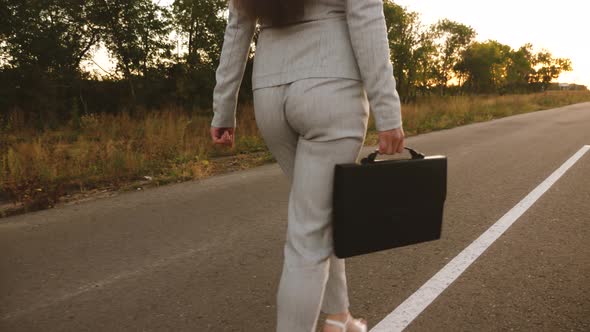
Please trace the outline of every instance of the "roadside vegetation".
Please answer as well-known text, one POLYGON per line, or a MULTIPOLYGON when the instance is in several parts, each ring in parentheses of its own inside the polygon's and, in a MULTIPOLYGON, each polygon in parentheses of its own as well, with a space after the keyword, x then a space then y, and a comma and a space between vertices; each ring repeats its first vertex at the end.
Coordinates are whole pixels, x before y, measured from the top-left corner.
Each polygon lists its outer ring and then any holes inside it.
MULTIPOLYGON (((226 26, 227 0, 134 0, 40 1, 4 0, 0 5, 0 165, 0 216, 50 207, 60 203, 122 190, 136 190, 150 186, 191 179, 199 179, 233 170, 243 169, 274 161, 258 132, 253 113, 251 79, 255 47, 251 48, 240 92, 236 147, 230 150, 212 145, 209 135, 213 90, 226 26)), ((569 59, 555 57, 549 50, 536 48, 530 42, 515 49, 496 40, 477 40, 477 32, 470 26, 444 18, 433 24, 423 24, 419 14, 388 0, 384 0, 384 11, 397 89, 402 100, 404 127, 407 136, 520 113, 556 107, 590 100, 586 86, 558 84, 555 80, 575 66, 569 59)), ((375 145, 377 138, 372 117, 366 144, 375 145)))
MULTIPOLYGON (((3 124, 0 133, 0 202, 0 215, 8 215, 51 207, 59 203, 106 191, 136 190, 168 183, 205 178, 213 175, 250 168, 274 161, 257 129, 252 106, 247 104, 238 109, 238 128, 236 132, 236 144, 233 149, 219 147, 212 144, 209 136, 210 116, 202 116, 198 113, 188 114, 181 109, 173 108, 162 110, 139 111, 131 117, 128 113, 87 115, 54 129, 39 130, 25 121, 19 112, 13 112, 3 124)), ((497 96, 456 96, 421 98, 417 102, 403 105, 404 130, 407 136, 523 113, 562 106, 590 100, 590 91, 553 91, 544 93, 497 96)), ((365 145, 377 145, 377 134, 372 116, 365 145)))

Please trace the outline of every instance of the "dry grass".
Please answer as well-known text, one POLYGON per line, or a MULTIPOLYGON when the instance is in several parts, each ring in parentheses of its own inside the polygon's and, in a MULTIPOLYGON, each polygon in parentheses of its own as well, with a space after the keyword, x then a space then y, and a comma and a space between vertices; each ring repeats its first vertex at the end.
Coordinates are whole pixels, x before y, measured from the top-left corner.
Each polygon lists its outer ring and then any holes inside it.
POLYGON ((33 210, 37 205, 53 205, 59 197, 72 192, 89 190, 98 187, 117 188, 128 182, 150 179, 155 184, 181 180, 203 178, 220 171, 211 159, 266 150, 258 132, 251 107, 242 107, 238 125, 239 133, 234 149, 230 150, 213 145, 209 136, 210 116, 188 115, 180 109, 170 109, 163 111, 145 112, 137 118, 132 118, 126 113, 115 115, 104 114, 83 116, 78 123, 70 123, 57 130, 37 132, 18 119, 22 116, 17 112, 13 113, 1 133, 0 156, 0 193, 14 203, 21 202, 33 210))
MULTIPOLYGON (((14 203, 20 203, 24 211, 53 206, 61 197, 74 192, 102 188, 120 189, 137 182, 157 185, 168 182, 198 179, 232 170, 247 168, 274 161, 259 134, 251 105, 243 105, 238 112, 238 128, 236 132, 236 146, 231 150, 213 145, 209 136, 210 116, 189 115, 179 109, 170 108, 164 111, 143 112, 133 119, 126 113, 115 115, 87 115, 54 131, 37 131, 26 124, 20 112, 13 112, 0 128, 0 200, 7 199, 14 203)), ((499 96, 425 98, 414 104, 403 106, 404 129, 407 136, 501 117, 571 104, 590 100, 590 92, 553 92, 540 94, 499 96)), ((371 116, 369 134, 366 141, 367 146, 376 144, 377 138, 371 116)))
MULTIPOLYGON (((551 92, 522 95, 488 96, 455 96, 422 98, 415 103, 402 106, 402 113, 405 136, 411 136, 437 130, 451 128, 467 124, 495 119, 513 115, 590 101, 590 91, 551 91, 551 92)), ((372 127, 367 137, 366 145, 376 145, 379 137, 372 127)))

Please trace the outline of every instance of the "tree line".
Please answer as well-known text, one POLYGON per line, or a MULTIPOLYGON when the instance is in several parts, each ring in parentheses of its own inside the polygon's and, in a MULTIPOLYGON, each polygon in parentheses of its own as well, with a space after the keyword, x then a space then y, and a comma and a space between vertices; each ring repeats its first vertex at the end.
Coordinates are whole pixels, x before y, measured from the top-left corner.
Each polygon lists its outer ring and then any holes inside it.
MULTIPOLYGON (((21 110, 30 120, 42 125, 58 123, 86 113, 157 108, 174 105, 190 111, 201 110, 209 115, 215 79, 215 70, 218 65, 226 22, 227 0, 176 0, 169 6, 164 6, 153 0, 0 0, 0 115, 6 115, 15 109, 21 110), (116 62, 116 70, 112 72, 102 69, 100 77, 89 72, 84 64, 91 60, 99 47, 103 47, 116 62)), ((400 95, 407 102, 423 95, 513 93, 543 91, 560 73, 573 69, 569 59, 556 58, 548 51, 534 52, 530 43, 515 50, 497 41, 475 42, 476 33, 474 28, 444 18, 434 25, 423 25, 418 14, 388 0, 384 0, 384 11, 387 23, 391 54, 400 95)), ((240 99, 251 99, 251 77, 252 63, 250 59, 244 79, 240 99)))

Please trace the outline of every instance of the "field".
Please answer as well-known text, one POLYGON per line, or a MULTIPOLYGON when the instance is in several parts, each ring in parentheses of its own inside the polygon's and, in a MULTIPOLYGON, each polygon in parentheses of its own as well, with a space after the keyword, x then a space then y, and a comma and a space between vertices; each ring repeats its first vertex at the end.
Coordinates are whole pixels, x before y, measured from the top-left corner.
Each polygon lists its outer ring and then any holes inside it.
MULTIPOLYGON (((110 192, 124 190, 136 190, 151 186, 194 179, 200 179, 225 172, 253 167, 274 161, 259 134, 251 105, 241 105, 238 111, 238 127, 236 131, 236 144, 233 150, 212 145, 209 135, 211 114, 204 115, 200 112, 189 114, 181 109, 145 110, 132 117, 125 113, 116 115, 100 114, 85 115, 54 130, 37 130, 28 125, 19 111, 13 111, 0 125, 0 216, 47 208, 99 192, 110 192)), ((415 103, 402 105, 404 128, 407 137, 423 133, 512 115, 557 107, 590 100, 590 91, 553 91, 538 94, 493 96, 462 96, 422 98, 415 103)), ((365 145, 376 145, 377 137, 372 116, 365 145)))

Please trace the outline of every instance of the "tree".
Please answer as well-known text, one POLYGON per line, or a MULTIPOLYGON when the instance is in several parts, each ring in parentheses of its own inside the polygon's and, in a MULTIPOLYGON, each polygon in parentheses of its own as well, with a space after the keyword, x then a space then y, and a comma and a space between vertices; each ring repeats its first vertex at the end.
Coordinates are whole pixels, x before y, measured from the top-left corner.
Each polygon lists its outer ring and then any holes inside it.
POLYGON ((134 103, 136 99, 136 92, 133 77, 146 75, 149 69, 162 63, 163 59, 170 57, 172 48, 169 38, 171 28, 170 15, 168 9, 152 2, 152 0, 92 0, 94 3, 93 7, 94 19, 101 28, 101 33, 104 43, 111 54, 117 61, 117 69, 123 72, 123 77, 128 81, 131 95, 134 103))
POLYGON ((435 40, 436 53, 437 55, 434 64, 434 68, 436 80, 436 84, 439 86, 441 95, 444 95, 445 89, 449 81, 454 75, 454 67, 461 59, 461 54, 470 44, 476 36, 475 30, 468 26, 447 19, 443 19, 438 22, 432 27, 435 40))
POLYGON ((99 32, 96 26, 89 20, 87 8, 82 0, 76 1, 65 1, 51 0, 43 1, 25 0, 5 0, 0 9, 4 21, 0 26, 0 34, 5 42, 3 49, 7 53, 9 66, 13 68, 24 68, 37 67, 41 72, 55 76, 70 75, 80 73, 80 62, 89 55, 90 48, 96 43, 99 37, 99 32))
POLYGON ((90 56, 91 47, 99 41, 99 29, 90 19, 85 1, 79 0, 60 1, 56 0, 3 0, 0 4, 0 35, 1 59, 3 70, 0 84, 2 85, 2 109, 11 108, 17 105, 27 111, 31 111, 40 116, 36 119, 40 125, 55 124, 58 117, 63 117, 76 96, 77 90, 84 74, 80 67, 81 62, 90 56))
POLYGON ((536 70, 534 72, 531 78, 531 84, 545 91, 553 79, 557 79, 562 72, 572 71, 572 67, 571 60, 564 58, 554 58, 550 52, 544 49, 533 57, 533 65, 536 70))
POLYGON ((432 53, 434 49, 432 46, 432 34, 425 30, 420 22, 418 13, 408 11, 404 8, 388 0, 384 0, 384 13, 387 25, 391 54, 391 58, 394 68, 394 75, 397 81, 397 89, 403 101, 407 101, 416 96, 416 86, 418 81, 424 84, 428 81, 432 53))
MULTIPOLYGON (((188 41, 182 46, 187 51, 186 55, 180 58, 174 69, 174 80, 177 87, 176 96, 186 107, 203 109, 211 106, 213 91, 215 84, 215 72, 219 63, 226 25, 227 0, 175 0, 173 6, 173 12, 178 34, 188 41)), ((248 61, 240 93, 240 100, 252 100, 251 78, 253 63, 253 51, 248 61)), ((254 43, 257 39, 257 34, 254 35, 254 43)))
POLYGON ((227 1, 221 0, 175 0, 173 6, 173 11, 179 32, 188 36, 187 48, 188 50, 187 57, 189 64, 202 64, 207 63, 214 67, 219 63, 219 59, 223 42, 226 21, 223 14, 227 6, 227 1))
MULTIPOLYGON (((227 0, 174 0, 170 6, 160 6, 160 0, 0 0, 0 111, 18 108, 26 111, 27 121, 34 120, 43 127, 77 114, 78 109, 115 112, 140 105, 148 108, 177 103, 190 110, 206 110, 210 107, 226 24, 227 0), (81 67, 98 47, 105 47, 116 63, 116 73, 103 80, 95 79, 81 67), (178 46, 178 55, 172 54, 174 33, 183 44, 178 46)), ((443 95, 450 81, 457 76, 463 83, 464 90, 478 93, 543 90, 564 71, 572 70, 570 59, 555 58, 546 49, 536 54, 529 43, 515 51, 497 42, 473 43, 475 32, 468 26, 445 19, 429 27, 423 26, 418 13, 409 11, 390 0, 384 0, 384 11, 398 92, 405 103, 413 99, 420 93, 429 94, 438 86, 443 95)), ((247 65, 240 96, 241 101, 251 100, 252 53, 247 65)))
POLYGON ((455 67, 455 70, 465 79, 464 88, 471 92, 480 93, 490 93, 499 91, 501 87, 505 84, 507 63, 511 48, 498 42, 493 40, 482 42, 476 42, 470 45, 466 50, 462 52, 462 58, 455 67))
POLYGON ((532 52, 532 44, 528 43, 516 50, 517 51, 512 50, 508 56, 509 60, 507 64, 506 75, 506 83, 505 90, 512 92, 524 92, 528 91, 530 87, 529 83, 535 71, 533 68, 534 55, 532 52))

